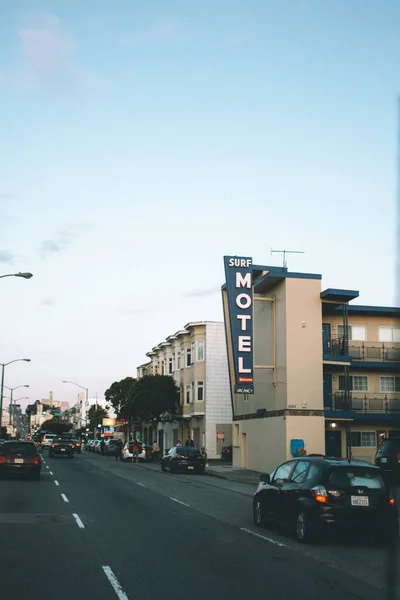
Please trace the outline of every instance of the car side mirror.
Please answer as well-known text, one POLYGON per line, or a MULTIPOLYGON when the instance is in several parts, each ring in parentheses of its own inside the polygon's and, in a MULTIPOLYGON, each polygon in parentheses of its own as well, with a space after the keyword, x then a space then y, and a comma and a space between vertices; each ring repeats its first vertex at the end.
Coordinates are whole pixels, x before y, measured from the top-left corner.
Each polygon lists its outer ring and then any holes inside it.
POLYGON ((260 481, 263 483, 270 484, 270 475, 268 474, 261 474, 260 477, 260 481))

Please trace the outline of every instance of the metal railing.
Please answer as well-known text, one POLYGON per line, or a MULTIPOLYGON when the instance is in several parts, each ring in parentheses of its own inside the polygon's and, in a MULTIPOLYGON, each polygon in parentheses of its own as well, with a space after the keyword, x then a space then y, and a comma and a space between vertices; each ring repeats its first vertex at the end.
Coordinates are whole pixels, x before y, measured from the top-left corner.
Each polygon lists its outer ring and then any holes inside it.
POLYGON ((340 356, 347 355, 351 356, 354 361, 368 361, 391 362, 400 362, 400 343, 389 342, 385 343, 381 342, 360 342, 350 341, 347 348, 343 337, 332 337, 328 340, 323 340, 323 353, 333 356, 340 356))
POLYGON ((400 413, 400 393, 387 394, 381 393, 374 394, 372 393, 354 392, 347 394, 340 392, 333 392, 329 397, 324 399, 325 410, 348 411, 367 413, 400 413))

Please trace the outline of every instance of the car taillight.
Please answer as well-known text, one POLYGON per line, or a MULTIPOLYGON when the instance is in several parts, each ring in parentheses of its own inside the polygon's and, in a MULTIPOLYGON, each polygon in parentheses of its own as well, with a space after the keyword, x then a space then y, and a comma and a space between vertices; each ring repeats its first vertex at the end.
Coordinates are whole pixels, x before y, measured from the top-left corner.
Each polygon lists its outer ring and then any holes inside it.
POLYGON ((37 455, 33 460, 32 463, 36 465, 39 464, 40 459, 39 458, 37 455))
POLYGON ((316 486, 311 489, 311 492, 316 501, 322 503, 328 503, 328 495, 326 489, 322 486, 316 486))
POLYGON ((73 448, 76 446, 72 445, 72 449, 73 448))
POLYGON ((4 464, 6 461, 5 457, 4 456, 0 456, 0 464, 4 464))
POLYGON ((185 459, 185 456, 181 455, 178 455, 174 458, 181 459, 185 459))
POLYGON ((394 504, 395 506, 395 498, 390 498, 389 501, 389 505, 393 506, 394 504))
POLYGON ((397 456, 397 462, 400 462, 400 453, 398 453, 397 456))
POLYGON ((53 443, 52 445, 53 449, 55 446, 53 443))

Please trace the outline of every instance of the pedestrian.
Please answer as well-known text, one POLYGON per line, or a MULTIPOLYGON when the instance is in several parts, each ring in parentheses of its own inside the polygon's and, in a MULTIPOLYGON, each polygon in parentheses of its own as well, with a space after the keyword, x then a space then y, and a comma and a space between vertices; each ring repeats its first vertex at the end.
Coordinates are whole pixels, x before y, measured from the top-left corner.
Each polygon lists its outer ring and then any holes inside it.
POLYGON ((185 443, 185 446, 188 447, 191 445, 191 440, 192 439, 188 438, 185 443))
POLYGON ((177 446, 182 446, 182 444, 181 440, 177 440, 176 445, 177 446))
POLYGON ((104 439, 102 439, 100 443, 101 454, 104 456, 105 444, 104 439))
POLYGON ((133 443, 132 458, 132 462, 136 463, 137 461, 138 463, 139 447, 139 443, 136 437, 133 443))
POLYGON ((121 439, 118 439, 116 444, 115 451, 115 460, 118 461, 118 458, 121 462, 122 458, 122 450, 123 446, 122 441, 121 439))
POLYGON ((156 439, 153 443, 153 447, 152 460, 155 461, 159 460, 160 454, 160 447, 156 439))

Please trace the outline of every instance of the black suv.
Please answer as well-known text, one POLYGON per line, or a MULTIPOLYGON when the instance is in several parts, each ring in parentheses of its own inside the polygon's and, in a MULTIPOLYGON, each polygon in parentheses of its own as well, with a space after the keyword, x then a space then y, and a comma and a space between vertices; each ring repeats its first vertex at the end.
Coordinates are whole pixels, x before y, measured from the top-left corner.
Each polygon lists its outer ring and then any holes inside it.
POLYGON ((400 438, 392 437, 394 438, 383 438, 380 444, 375 457, 375 465, 379 467, 387 480, 391 483, 398 483, 400 472, 400 438))
POLYGON ((49 457, 51 458, 57 455, 60 456, 67 456, 72 459, 73 457, 74 459, 75 444, 70 440, 62 438, 56 438, 52 443, 49 450, 49 457))
POLYGON ((290 460, 282 464, 270 475, 261 475, 259 485, 254 495, 253 510, 255 524, 260 527, 268 520, 279 522, 295 530, 298 541, 305 543, 310 542, 326 528, 331 527, 347 529, 356 528, 372 531, 379 540, 385 543, 392 543, 397 539, 399 527, 397 507, 394 499, 378 468, 365 462, 323 457, 306 457, 290 460))

